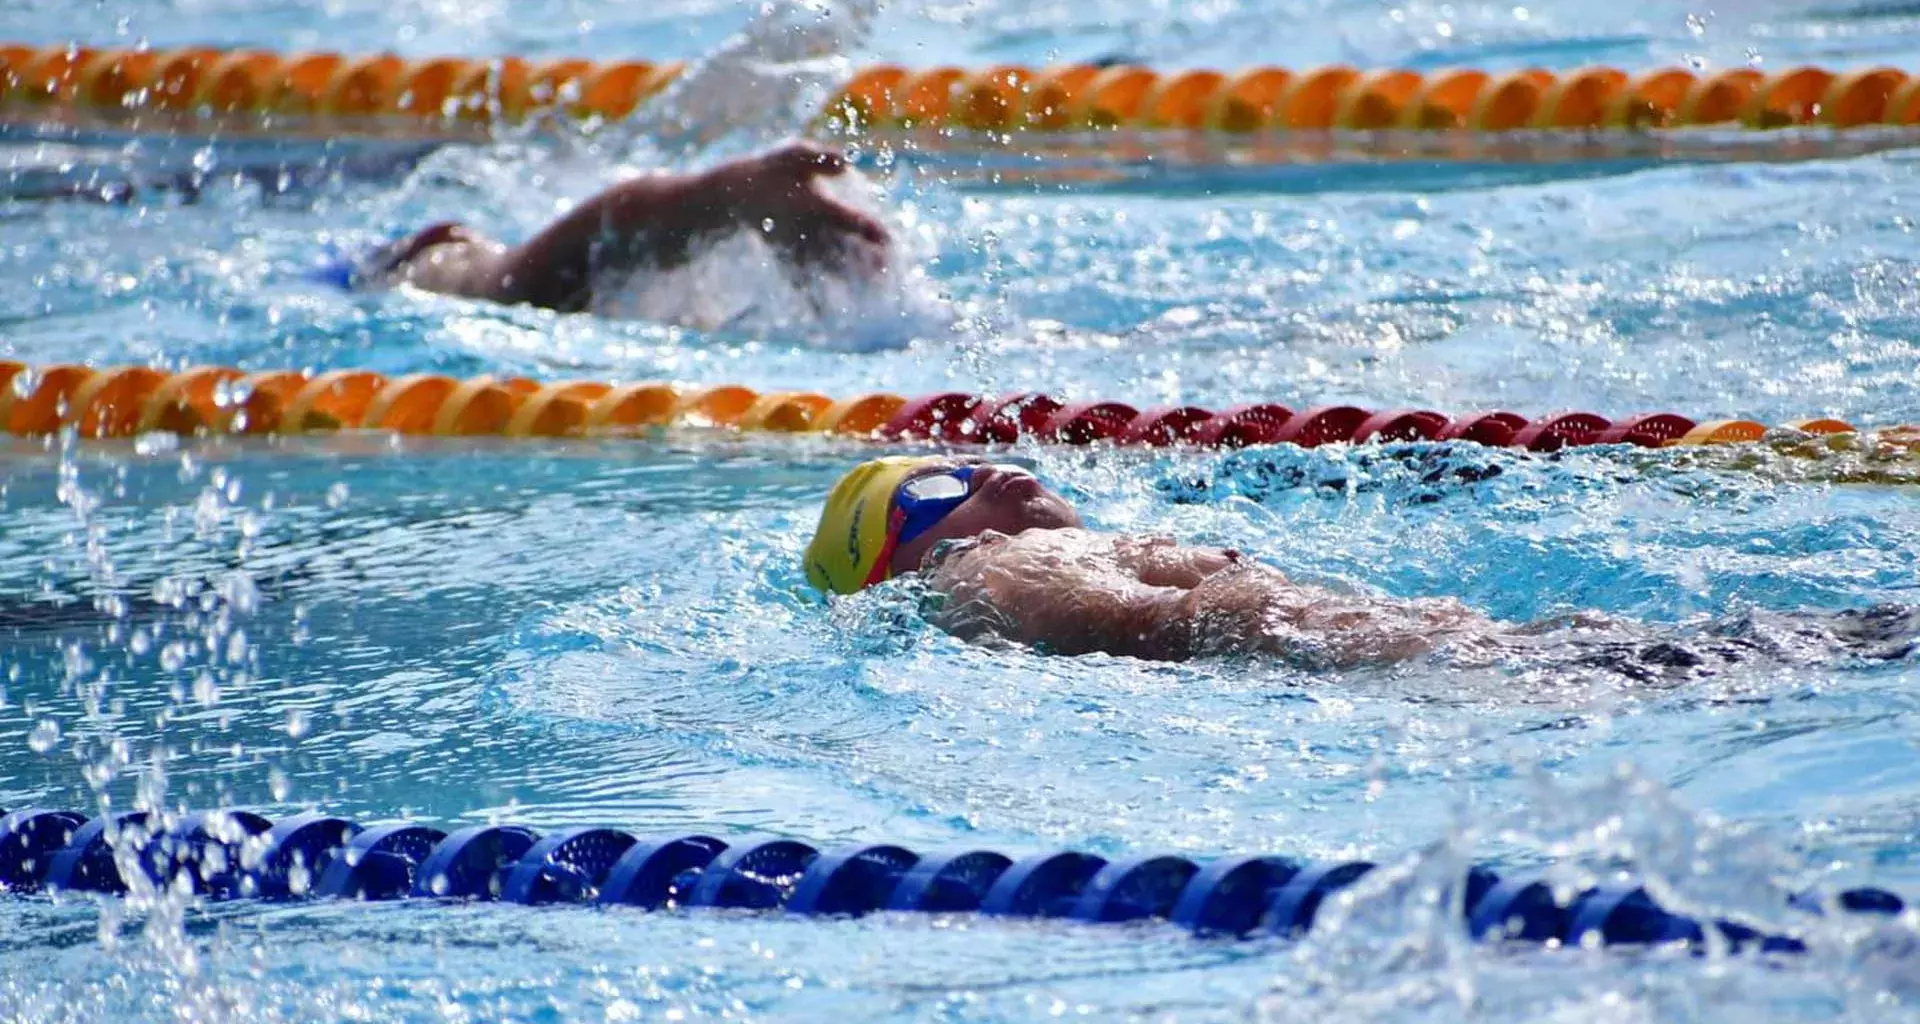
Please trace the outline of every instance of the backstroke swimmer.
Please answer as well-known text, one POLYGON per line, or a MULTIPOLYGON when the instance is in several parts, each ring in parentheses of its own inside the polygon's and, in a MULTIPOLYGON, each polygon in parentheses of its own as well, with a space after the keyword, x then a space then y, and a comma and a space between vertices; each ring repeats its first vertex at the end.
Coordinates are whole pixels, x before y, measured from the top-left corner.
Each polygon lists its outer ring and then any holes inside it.
MULTIPOLYGON (((1182 660, 1211 655, 1266 654, 1312 670, 1392 665, 1442 650, 1473 658, 1529 645, 1527 640, 1572 627, 1602 632, 1615 622, 1597 614, 1532 625, 1503 624, 1452 599, 1389 600, 1294 582, 1278 570, 1230 549, 1184 545, 1167 538, 1118 535, 1086 530, 1075 508, 1022 467, 937 457, 886 457, 862 463, 844 476, 830 493, 804 560, 808 581, 829 594, 850 594, 893 577, 919 572, 926 581, 930 621, 964 639, 995 637, 1064 656, 1098 652, 1156 660, 1182 660)), ((1861 612, 1780 617, 1784 627, 1866 657, 1899 658, 1913 651, 1920 626, 1911 610, 1886 605, 1861 612)), ((1695 650, 1668 642, 1649 642, 1643 631, 1637 641, 1588 644, 1582 661, 1643 678, 1701 664, 1705 656, 1731 662, 1771 652, 1764 640, 1739 635, 1702 637, 1695 650)))

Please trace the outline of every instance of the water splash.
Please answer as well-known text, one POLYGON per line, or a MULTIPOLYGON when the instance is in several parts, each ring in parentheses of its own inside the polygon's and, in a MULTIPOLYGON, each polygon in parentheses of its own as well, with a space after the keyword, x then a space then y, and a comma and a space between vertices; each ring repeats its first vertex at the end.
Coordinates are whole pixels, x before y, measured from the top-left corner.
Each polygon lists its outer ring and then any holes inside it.
POLYGON ((768 144, 793 132, 823 106, 829 90, 851 75, 850 55, 864 45, 882 5, 878 0, 779 0, 761 5, 759 16, 682 74, 675 83, 616 129, 630 160, 684 159, 694 153, 712 154, 718 150, 742 151, 768 144))
MULTIPOLYGON (((804 337, 811 348, 862 351, 902 347, 916 337, 953 334, 957 314, 937 290, 915 248, 916 237, 896 228, 878 274, 855 268, 813 268, 794 266, 757 234, 745 228, 711 242, 684 264, 667 270, 643 267, 619 282, 603 282, 597 293, 593 311, 605 316, 661 322, 767 340, 804 337)), ((844 175, 816 180, 814 186, 884 221, 891 219, 874 182, 851 169, 844 175)))

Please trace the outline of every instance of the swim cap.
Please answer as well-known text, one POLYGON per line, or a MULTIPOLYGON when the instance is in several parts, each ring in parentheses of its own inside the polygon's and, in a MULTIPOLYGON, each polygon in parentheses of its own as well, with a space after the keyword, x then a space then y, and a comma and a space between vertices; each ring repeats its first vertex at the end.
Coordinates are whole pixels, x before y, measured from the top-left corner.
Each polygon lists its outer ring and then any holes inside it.
POLYGON ((891 456, 864 462, 845 475, 829 493, 815 534, 804 556, 808 580, 819 590, 850 595, 865 586, 887 544, 893 498, 901 483, 916 469, 947 461, 940 458, 891 456))

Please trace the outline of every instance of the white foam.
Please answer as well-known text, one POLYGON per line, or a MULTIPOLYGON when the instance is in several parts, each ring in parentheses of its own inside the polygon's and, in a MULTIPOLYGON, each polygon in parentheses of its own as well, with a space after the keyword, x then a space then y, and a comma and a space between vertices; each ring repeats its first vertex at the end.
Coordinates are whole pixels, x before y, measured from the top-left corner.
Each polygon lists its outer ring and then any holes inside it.
MULTIPOLYGON (((826 349, 862 351, 902 347, 916 337, 953 332, 958 314, 929 279, 914 248, 915 235, 889 223, 893 241, 878 275, 854 268, 841 273, 822 267, 796 268, 757 232, 749 229, 723 236, 699 249, 687 263, 672 268, 644 267, 596 281, 593 312, 602 316, 647 320, 768 340, 795 342, 826 349)), ((891 218, 873 182, 851 169, 845 175, 816 180, 815 187, 887 223, 891 218)))

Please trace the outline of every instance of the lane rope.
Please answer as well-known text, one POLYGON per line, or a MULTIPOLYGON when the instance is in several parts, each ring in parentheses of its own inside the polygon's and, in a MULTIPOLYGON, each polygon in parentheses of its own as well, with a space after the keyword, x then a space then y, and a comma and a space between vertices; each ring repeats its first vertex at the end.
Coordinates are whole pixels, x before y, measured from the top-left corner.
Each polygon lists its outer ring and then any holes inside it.
MULTIPOLYGON (((1886 65, 1836 71, 1808 65, 1768 73, 1745 66, 1707 74, 1677 66, 1636 72, 1601 66, 1558 72, 1534 67, 1500 74, 1466 67, 1432 72, 1347 66, 1160 71, 1137 65, 1068 64, 1040 67, 1008 64, 979 68, 872 65, 855 72, 819 114, 821 124, 844 131, 916 129, 987 133, 1167 130, 1241 134, 1296 131, 1527 132, 1643 131, 1707 127, 1763 130, 1798 127, 1837 129, 1910 128, 1920 123, 1920 78, 1886 65)), ((686 68, 680 61, 427 57, 191 47, 157 51, 71 44, 0 44, 0 110, 31 121, 76 111, 249 122, 259 131, 285 130, 288 119, 369 120, 440 130, 520 123, 539 115, 594 122, 622 120, 673 84, 686 68)))
POLYGON ((1883 450, 1920 449, 1920 424, 1891 425, 1868 433, 1844 420, 1816 416, 1773 426, 1751 419, 1695 419, 1673 412, 1640 413, 1616 419, 1581 410, 1531 417, 1500 409, 1454 416, 1426 409, 1371 410, 1349 405, 1250 403, 1217 410, 1196 406, 1140 406, 1120 401, 1066 401, 1037 391, 994 395, 942 392, 910 397, 885 391, 838 397, 800 390, 757 391, 742 385, 690 386, 666 382, 551 381, 484 375, 463 379, 430 372, 392 376, 357 368, 318 372, 201 366, 172 373, 143 366, 96 368, 76 363, 36 367, 0 360, 0 430, 20 437, 47 436, 71 430, 81 440, 128 438, 155 431, 184 435, 281 434, 349 430, 383 431, 409 435, 561 438, 642 432, 661 427, 702 427, 777 434, 824 434, 881 441, 1008 444, 1026 438, 1046 443, 1214 447, 1458 440, 1543 453, 1577 446, 1623 444, 1647 448, 1731 445, 1777 440, 1866 437, 1883 450))
MULTIPOLYGON (((1312 929, 1328 903, 1378 867, 1370 861, 1304 861, 1266 854, 1196 859, 1176 854, 1110 858, 1071 849, 1019 856, 967 847, 921 853, 900 845, 867 842, 826 849, 794 839, 764 836, 726 839, 704 832, 644 836, 606 827, 575 827, 545 834, 517 825, 479 825, 451 831, 416 822, 367 826, 316 811, 273 821, 246 810, 161 815, 137 810, 89 820, 73 811, 29 809, 0 816, 0 890, 17 895, 47 892, 128 893, 132 869, 155 887, 189 890, 205 900, 338 898, 374 901, 409 899, 640 907, 647 910, 729 909, 852 918, 882 911, 1062 919, 1094 925, 1160 920, 1206 938, 1298 937, 1312 929)), ((1662 908, 1638 881, 1622 875, 1576 892, 1563 904, 1539 873, 1507 874, 1476 865, 1460 880, 1462 925, 1479 940, 1586 946, 1682 945, 1699 951, 1714 942, 1734 951, 1801 953, 1807 945, 1794 934, 1772 934, 1733 920, 1694 918, 1662 908)), ((1788 896, 1790 908, 1809 914, 1899 915, 1907 904, 1895 893, 1863 886, 1824 898, 1808 892, 1788 896)))

